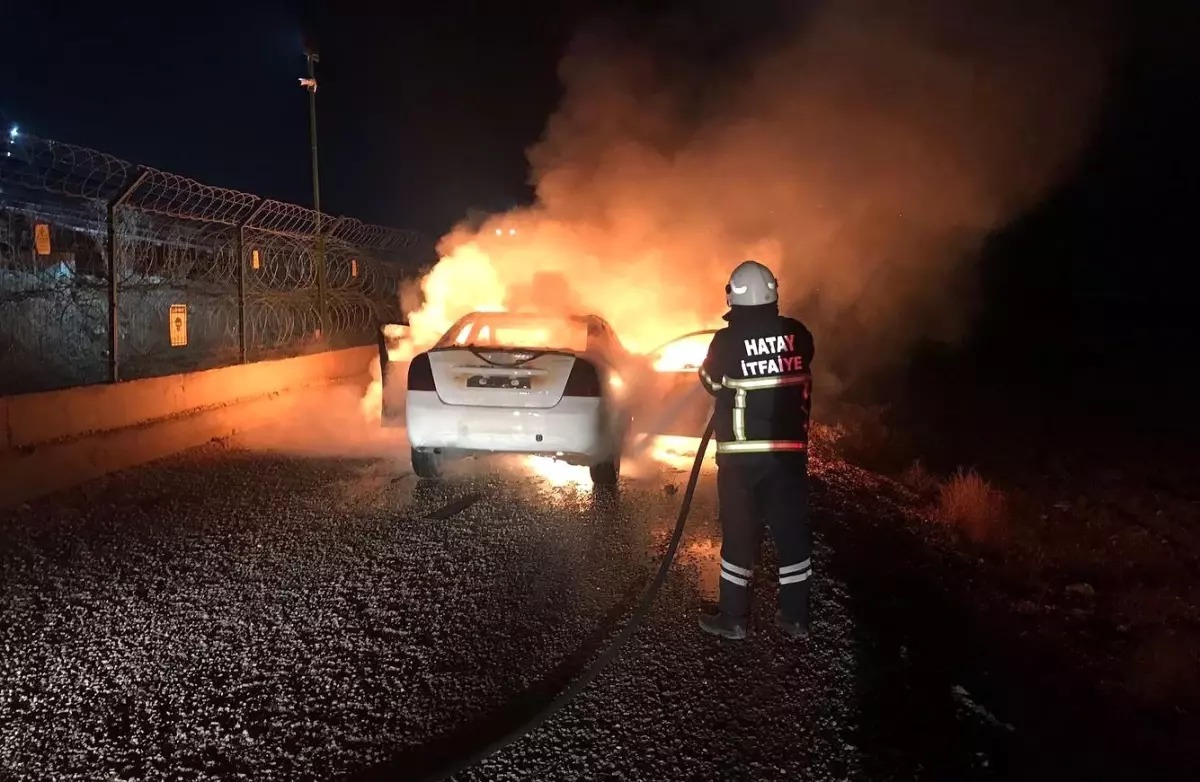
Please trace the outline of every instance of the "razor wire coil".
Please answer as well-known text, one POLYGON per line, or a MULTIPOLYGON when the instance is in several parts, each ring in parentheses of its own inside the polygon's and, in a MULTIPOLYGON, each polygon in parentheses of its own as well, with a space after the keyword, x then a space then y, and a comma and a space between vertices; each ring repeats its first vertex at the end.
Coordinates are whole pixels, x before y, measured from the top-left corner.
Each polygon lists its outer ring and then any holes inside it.
POLYGON ((0 395, 105 381, 114 343, 123 363, 122 379, 301 353, 320 348, 371 344, 377 322, 399 318, 398 286, 427 260, 421 234, 324 214, 303 207, 201 182, 76 145, 22 135, 0 145, 0 395), (171 319, 178 306, 186 307, 186 345, 173 344, 171 319), (324 297, 318 297, 319 261, 324 261, 324 297))

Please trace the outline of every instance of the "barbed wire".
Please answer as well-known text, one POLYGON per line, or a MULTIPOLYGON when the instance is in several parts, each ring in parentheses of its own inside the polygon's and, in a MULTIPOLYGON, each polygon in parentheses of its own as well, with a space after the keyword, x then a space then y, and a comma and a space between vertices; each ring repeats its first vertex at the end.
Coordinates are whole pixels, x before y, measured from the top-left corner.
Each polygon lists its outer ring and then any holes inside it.
MULTIPOLYGON (((315 237, 317 222, 317 213, 313 210, 293 204, 272 200, 262 202, 259 212, 250 222, 247 227, 296 236, 315 237)), ((337 219, 326 216, 326 220, 337 219)))
POLYGON ((125 203, 126 207, 167 217, 237 225, 250 215, 260 200, 257 196, 233 190, 205 185, 188 178, 155 169, 143 168, 144 176, 130 193, 125 203))
POLYGON ((111 380, 114 345, 122 363, 122 380, 373 342, 376 323, 399 318, 399 283, 423 264, 420 234, 322 214, 323 253, 317 252, 317 213, 305 207, 205 184, 170 172, 139 166, 95 150, 22 135, 0 148, 0 395, 111 380), (186 339, 175 345, 172 323, 178 312, 186 313, 186 339), (318 296, 318 257, 325 263, 324 297, 318 296))
POLYGON ((382 226, 363 223, 355 218, 339 218, 330 232, 331 236, 351 245, 389 251, 407 249, 417 246, 420 241, 420 234, 414 231, 387 228, 382 226))
MULTIPOLYGON (((0 185, 11 184, 55 194, 109 203, 118 197, 127 186, 138 184, 127 197, 126 206, 172 218, 238 225, 252 217, 247 227, 300 236, 315 236, 318 214, 309 208, 230 189, 211 186, 190 178, 153 168, 138 165, 96 150, 23 134, 5 141, 4 155, 0 157, 0 185), (137 183, 138 176, 144 173, 146 178, 137 183)), ((415 248, 422 240, 418 232, 365 223, 354 218, 321 214, 321 234, 355 246, 388 252, 415 248)))
POLYGON ((84 147, 41 139, 27 135, 8 136, 4 152, 0 159, 0 183, 18 184, 30 189, 106 202, 116 196, 137 167, 114 156, 84 147))

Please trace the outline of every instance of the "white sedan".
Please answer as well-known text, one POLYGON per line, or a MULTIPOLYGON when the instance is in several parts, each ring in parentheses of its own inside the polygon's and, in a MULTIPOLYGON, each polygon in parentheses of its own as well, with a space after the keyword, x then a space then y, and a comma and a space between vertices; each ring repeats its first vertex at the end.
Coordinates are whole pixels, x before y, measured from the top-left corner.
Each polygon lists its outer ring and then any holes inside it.
POLYGON ((622 451, 631 423, 628 392, 621 373, 636 361, 622 346, 609 324, 597 316, 550 315, 504 312, 474 312, 458 320, 432 348, 414 356, 408 365, 405 416, 414 472, 421 478, 437 478, 446 458, 474 454, 538 454, 589 467, 594 484, 609 487, 617 482, 622 451))

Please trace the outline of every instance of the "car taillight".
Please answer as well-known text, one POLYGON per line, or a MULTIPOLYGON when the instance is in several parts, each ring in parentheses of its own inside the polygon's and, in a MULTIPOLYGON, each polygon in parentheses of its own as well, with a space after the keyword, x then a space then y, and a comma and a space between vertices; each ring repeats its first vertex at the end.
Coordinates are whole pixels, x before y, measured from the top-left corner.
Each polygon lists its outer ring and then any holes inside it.
POLYGON ((577 397, 597 397, 601 396, 600 378, 596 369, 592 364, 580 358, 576 358, 562 395, 577 397))
POLYGON ((436 389, 428 354, 422 353, 413 358, 408 367, 407 389, 411 391, 435 391, 436 389))

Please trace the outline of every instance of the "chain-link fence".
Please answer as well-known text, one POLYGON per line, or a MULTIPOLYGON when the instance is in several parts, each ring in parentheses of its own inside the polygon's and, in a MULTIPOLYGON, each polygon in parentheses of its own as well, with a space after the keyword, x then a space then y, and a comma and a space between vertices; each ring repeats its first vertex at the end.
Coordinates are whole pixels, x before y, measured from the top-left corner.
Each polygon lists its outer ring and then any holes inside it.
POLYGON ((418 271, 430 250, 418 234, 315 213, 307 208, 207 185, 82 147, 13 134, 0 147, 0 395, 167 374, 374 342, 376 323, 398 318, 398 281, 418 271))

